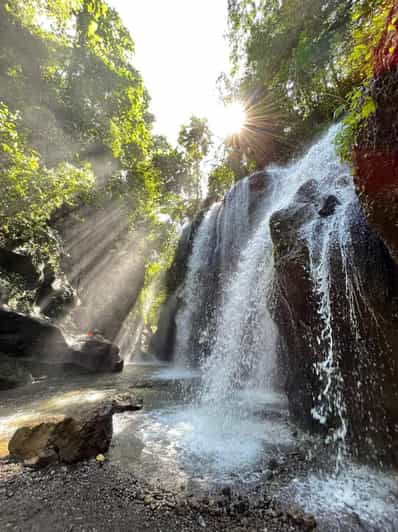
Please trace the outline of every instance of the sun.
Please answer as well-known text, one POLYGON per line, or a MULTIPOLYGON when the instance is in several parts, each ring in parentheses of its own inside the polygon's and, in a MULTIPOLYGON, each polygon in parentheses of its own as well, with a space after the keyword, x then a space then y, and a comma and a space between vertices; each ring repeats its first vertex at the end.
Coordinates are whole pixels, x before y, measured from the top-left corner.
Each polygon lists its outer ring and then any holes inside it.
POLYGON ((246 113, 242 104, 238 102, 234 102, 224 107, 219 108, 212 121, 213 122, 212 126, 215 133, 224 138, 241 132, 244 127, 246 120, 246 113))

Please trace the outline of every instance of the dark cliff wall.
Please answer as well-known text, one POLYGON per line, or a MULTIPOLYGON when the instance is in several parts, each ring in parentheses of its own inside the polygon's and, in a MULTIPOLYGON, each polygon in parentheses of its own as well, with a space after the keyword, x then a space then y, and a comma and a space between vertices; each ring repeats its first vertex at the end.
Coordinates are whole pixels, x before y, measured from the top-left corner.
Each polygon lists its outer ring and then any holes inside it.
POLYGON ((278 358, 291 413, 295 421, 303 428, 324 433, 339 427, 341 413, 347 422, 348 440, 351 444, 353 453, 366 460, 398 464, 398 270, 381 239, 370 227, 357 200, 353 199, 344 212, 346 219, 344 236, 346 247, 333 234, 331 244, 321 261, 327 262, 330 305, 330 324, 325 324, 322 314, 319 290, 314 279, 310 243, 306 235, 306 226, 316 223, 317 231, 322 232, 322 224, 332 224, 332 219, 343 215, 338 204, 326 211, 324 206, 333 204, 314 181, 308 181, 299 191, 289 207, 274 214, 270 222, 274 247, 276 280, 274 288, 273 312, 280 334, 278 358), (324 377, 317 369, 325 360, 329 348, 333 350, 333 360, 328 418, 325 424, 321 424, 312 413, 320 402, 325 385, 324 377), (324 330, 329 325, 330 331, 324 330))
POLYGON ((176 330, 176 326, 175 319, 179 308, 180 302, 179 298, 182 286, 187 272, 189 257, 191 255, 193 243, 196 231, 203 219, 204 211, 202 211, 194 220, 185 226, 182 233, 177 247, 172 265, 166 273, 165 280, 168 297, 162 308, 160 315, 156 332, 150 339, 149 348, 161 361, 171 361, 173 358, 176 330))

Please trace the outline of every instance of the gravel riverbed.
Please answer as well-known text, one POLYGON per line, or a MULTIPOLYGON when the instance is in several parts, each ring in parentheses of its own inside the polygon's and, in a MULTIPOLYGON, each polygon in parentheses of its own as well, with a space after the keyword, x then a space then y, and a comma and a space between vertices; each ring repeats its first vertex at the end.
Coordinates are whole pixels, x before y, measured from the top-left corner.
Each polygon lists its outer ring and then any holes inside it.
POLYGON ((282 531, 312 530, 315 526, 315 519, 298 511, 281 510, 263 490, 243 495, 235 492, 228 486, 207 495, 190 493, 184 489, 173 492, 151 485, 147 485, 133 476, 130 472, 124 472, 110 463, 99 463, 93 460, 71 466, 52 466, 42 470, 24 468, 8 460, 1 460, 0 465, 0 529, 25 532, 121 531, 198 531, 202 530, 255 531, 271 532, 282 531))

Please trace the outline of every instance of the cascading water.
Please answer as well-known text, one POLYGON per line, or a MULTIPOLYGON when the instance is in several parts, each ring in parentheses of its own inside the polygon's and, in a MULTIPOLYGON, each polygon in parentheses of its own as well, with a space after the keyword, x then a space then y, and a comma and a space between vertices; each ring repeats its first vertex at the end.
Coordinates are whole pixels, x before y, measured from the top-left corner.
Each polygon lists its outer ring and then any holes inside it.
POLYGON ((248 178, 244 178, 228 191, 224 199, 217 223, 217 245, 216 252, 219 256, 221 275, 226 276, 231 270, 239 257, 241 249, 247 238, 249 229, 249 205, 250 197, 249 182, 248 178))
POLYGON ((247 178, 238 182, 227 194, 222 204, 215 203, 204 217, 197 231, 194 241, 192 253, 189 259, 187 274, 181 297, 182 304, 176 318, 177 328, 176 338, 175 359, 178 366, 188 366, 194 360, 199 361, 205 346, 209 343, 210 337, 214 332, 213 328, 216 318, 214 314, 219 290, 219 286, 228 275, 237 259, 241 248, 248 234, 249 222, 249 183, 247 178))
MULTIPOLYGON (((183 292, 181 297, 182 301, 182 305, 176 317, 177 328, 176 335, 176 340, 175 361, 178 366, 185 366, 189 364, 193 346, 193 328, 197 325, 201 309, 204 307, 204 301, 208 288, 204 282, 211 267, 212 255, 216 244, 215 239, 215 228, 217 223, 220 204, 214 204, 204 217, 198 229, 189 260, 186 280, 184 284, 183 292)), ((206 334, 205 331, 201 331, 201 335, 206 334)))
MULTIPOLYGON (((270 220, 273 214, 289 206, 301 186, 310 179, 321 182, 322 187, 332 189, 339 197, 343 207, 351 201, 354 193, 348 168, 338 161, 333 142, 337 130, 335 126, 320 142, 310 149, 305 157, 289 167, 270 167, 266 178, 269 182, 266 196, 261 207, 261 222, 247 245, 242 247, 236 269, 223 285, 221 303, 217 310, 218 320, 213 346, 210 355, 203 362, 203 387, 201 393, 202 400, 225 406, 225 398, 245 386, 271 389, 274 381, 277 331, 271 316, 269 299, 274 280, 273 247, 270 231, 270 220), (341 191, 336 189, 335 182, 343 184, 341 191)), ((317 370, 321 379, 326 379, 325 387, 319 399, 319 406, 314 409, 314 414, 325 423, 329 404, 337 402, 340 422, 336 438, 343 440, 346 434, 346 424, 343 401, 338 393, 339 370, 335 363, 328 301, 329 275, 327 260, 328 250, 336 238, 333 223, 326 218, 321 228, 310 226, 308 230, 308 239, 314 256, 312 272, 321 302, 319 311, 324 322, 323 340, 327 345, 324 361, 319 363, 317 370)), ((236 228, 230 225, 229 232, 233 234, 236 228)))
MULTIPOLYGON (((310 293, 310 308, 315 316, 305 326, 304 342, 311 337, 311 346, 304 344, 304 361, 307 351, 316 354, 309 362, 309 371, 316 382, 311 408, 307 411, 313 423, 325 427, 326 441, 337 443, 336 475, 324 477, 319 474, 295 480, 288 489, 288 498, 296 490, 294 498, 310 511, 321 512, 329 505, 328 493, 337 500, 332 512, 352 512, 343 499, 347 495, 355 508, 370 522, 383 523, 384 515, 390 511, 376 492, 386 493, 386 500, 395 500, 389 486, 394 482, 349 465, 349 441, 353 430, 347 398, 347 368, 342 365, 343 351, 359 353, 363 345, 362 313, 367 311, 366 291, 353 258, 353 226, 363 223, 349 168, 340 162, 333 142, 340 126, 335 126, 298 161, 287 167, 269 167, 261 176, 264 186, 258 197, 258 187, 250 178, 240 181, 230 190, 221 204, 214 205, 205 216, 196 233, 181 298, 182 303, 176 319, 177 325, 175 356, 177 364, 199 366, 201 375, 199 386, 192 401, 157 417, 154 434, 149 437, 157 454, 161 453, 158 436, 164 431, 166 442, 174 441, 173 454, 181 464, 186 460, 199 474, 220 480, 231 474, 253 477, 253 469, 275 452, 288 452, 296 442, 288 423, 283 395, 278 393, 283 384, 279 381, 282 369, 278 365, 284 330, 275 312, 281 280, 278 260, 282 252, 277 246, 277 225, 286 223, 279 235, 294 234, 301 242, 299 249, 290 241, 292 255, 303 249, 305 254, 293 257, 292 275, 296 275, 295 269, 304 269, 305 287, 310 293), (336 316, 340 312, 349 322, 343 341, 336 316), (365 498, 348 493, 344 486, 352 486, 357 481, 365 498), (291 212, 299 215, 296 234, 289 225, 291 212), (369 515, 364 502, 366 497, 378 498, 369 515), (340 277, 336 289, 336 274, 340 277)), ((356 366, 354 381, 358 374, 354 392, 361 390, 363 374, 368 370, 356 366)), ((299 285, 294 296, 299 300, 303 295, 299 285)), ((289 291, 282 295, 289 300, 289 291)))
MULTIPOLYGON (((231 401, 249 391, 256 396, 256 390, 271 391, 277 385, 276 370, 276 359, 278 332, 272 317, 270 300, 275 276, 270 221, 274 213, 284 210, 292 203, 300 187, 311 179, 321 186, 323 191, 335 194, 342 212, 355 196, 348 168, 339 162, 333 143, 337 130, 336 125, 295 164, 287 167, 270 167, 262 177, 266 182, 266 192, 257 207, 258 227, 251 227, 249 214, 251 197, 249 178, 240 182, 228 192, 222 205, 213 206, 202 221, 196 236, 183 293, 183 306, 177 317, 176 363, 194 359, 201 364, 202 382, 198 397, 200 405, 209 405, 217 413, 221 424, 226 426, 247 416, 253 405, 231 407, 231 401), (207 287, 204 272, 216 264, 217 273, 217 286, 207 287), (203 353, 201 337, 212 335, 209 352, 203 353), (205 305, 203 300, 205 292, 208 300, 205 305)), ((344 233, 334 217, 321 219, 317 224, 311 223, 305 229, 308 245, 311 251, 311 273, 319 301, 319 314, 324 324, 318 348, 324 352, 315 369, 322 384, 322 390, 313 411, 314 416, 320 423, 327 423, 327 417, 337 413, 338 421, 334 438, 344 444, 347 428, 344 403, 340 390, 341 377, 334 349, 330 302, 330 273, 328 263, 330 248, 343 239, 344 233)))
POLYGON ((219 316, 213 347, 209 357, 203 361, 203 382, 202 399, 217 405, 223 402, 231 394, 257 373, 257 368, 263 367, 262 375, 269 382, 272 374, 276 332, 267 307, 267 291, 271 285, 272 273, 272 248, 269 231, 269 219, 266 215, 254 236, 243 250, 236 270, 224 283, 221 307, 216 311, 219 316))
MULTIPOLYGON (((340 247, 344 233, 344 215, 339 219, 334 217, 331 221, 325 224, 312 224, 309 231, 311 275, 313 279, 315 288, 318 295, 319 305, 318 313, 323 325, 321 333, 318 339, 320 348, 324 347, 325 353, 324 359, 315 364, 315 371, 321 383, 321 389, 316 406, 312 410, 313 417, 323 425, 327 423, 329 416, 337 416, 337 426, 333 433, 332 439, 337 443, 336 472, 338 473, 346 454, 347 418, 346 408, 342 391, 343 379, 339 370, 334 341, 334 332, 332 324, 331 288, 330 261, 330 255, 332 247, 336 241, 340 247)), ((341 201, 346 207, 352 201, 353 193, 352 187, 346 187, 341 201)))

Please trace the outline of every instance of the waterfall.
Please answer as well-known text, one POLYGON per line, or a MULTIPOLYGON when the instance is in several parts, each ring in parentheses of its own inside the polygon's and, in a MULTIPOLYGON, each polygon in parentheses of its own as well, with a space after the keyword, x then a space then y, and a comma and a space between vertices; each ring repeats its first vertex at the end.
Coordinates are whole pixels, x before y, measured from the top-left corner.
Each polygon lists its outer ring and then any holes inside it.
POLYGON ((271 376, 274 356, 276 331, 267 308, 267 290, 271 285, 272 271, 272 246, 270 241, 268 217, 265 217, 255 234, 241 254, 237 268, 223 288, 221 307, 217 311, 219 318, 211 354, 203 363, 204 379, 203 400, 219 403, 244 382, 254 375, 254 370, 266 361, 267 371, 262 373, 267 379, 271 376))
MULTIPOLYGON (((274 213, 287 207, 292 201, 299 188, 310 179, 322 182, 323 186, 329 186, 328 181, 337 177, 348 177, 348 168, 338 162, 333 143, 337 128, 333 129, 301 159, 296 163, 287 167, 271 167, 267 169, 267 178, 270 184, 261 206, 260 223, 254 234, 247 244, 241 248, 237 267, 223 287, 222 291, 221 306, 217 311, 219 319, 211 353, 204 361, 202 367, 204 373, 202 399, 217 404, 221 403, 236 390, 246 385, 272 388, 275 381, 275 360, 278 332, 271 316, 269 299, 272 291, 274 275, 273 258, 273 247, 270 231, 270 219, 274 213)), ((314 269, 314 276, 325 275, 325 283, 316 283, 320 293, 327 299, 327 264, 321 261, 314 269)), ((324 362, 318 369, 319 373, 328 372, 332 363, 329 359, 333 346, 331 345, 324 362)), ((322 240, 325 254, 329 243, 326 230, 311 247, 315 247, 322 240)), ((320 399, 321 404, 331 391, 328 388, 320 399)), ((321 308, 327 322, 326 303, 321 308)), ((229 233, 234 234, 235 226, 229 226, 229 233)), ((319 406, 322 411, 327 407, 319 406)))
POLYGON ((176 318, 177 329, 176 336, 175 359, 176 363, 181 366, 189 365, 193 360, 200 361, 210 342, 214 331, 215 311, 219 287, 232 269, 234 264, 239 256, 239 252, 248 233, 249 225, 249 182, 247 178, 240 181, 229 190, 221 204, 217 203, 213 205, 203 218, 195 236, 192 253, 189 258, 187 273, 181 296, 181 307, 176 318))
MULTIPOLYGON (((207 289, 206 283, 207 275, 211 265, 211 259, 215 244, 215 230, 217 223, 220 206, 217 202, 210 209, 204 217, 197 231, 194 241, 192 252, 189 258, 186 278, 181 296, 182 304, 177 314, 176 319, 177 326, 176 337, 175 360, 178 366, 185 366, 189 364, 192 359, 193 343, 193 332, 197 325, 201 308, 203 308, 205 296, 207 289)), ((202 330, 202 334, 206 333, 202 330)))
MULTIPOLYGON (((250 389, 271 390, 281 387, 277 357, 285 332, 274 320, 274 293, 276 273, 272 227, 287 212, 304 213, 298 224, 297 235, 309 255, 300 263, 311 283, 316 327, 308 333, 308 348, 316 351, 308 369, 317 379, 318 392, 314 393, 308 414, 317 424, 334 429, 330 439, 336 443, 338 451, 337 468, 347 453, 347 437, 350 425, 341 360, 347 350, 356 350, 355 343, 361 336, 358 298, 363 298, 362 309, 367 305, 350 261, 352 252, 351 231, 358 219, 358 203, 349 168, 339 160, 333 143, 340 126, 333 126, 304 156, 288 166, 270 166, 262 173, 265 191, 251 190, 251 179, 247 178, 237 183, 226 195, 222 203, 214 205, 204 218, 196 234, 182 296, 182 306, 177 317, 176 360, 188 364, 194 360, 203 373, 199 399, 201 403, 228 410, 228 400, 238 392, 250 389), (335 286, 336 268, 344 280, 345 293, 337 296, 337 302, 343 296, 351 328, 342 342, 335 323, 337 314, 335 286)), ((288 226, 284 231, 292 233, 288 226)), ((285 294, 288 306, 289 294, 285 294)))
POLYGON ((248 234, 249 228, 249 182, 248 178, 244 178, 228 191, 224 199, 221 210, 218 217, 217 228, 217 246, 216 250, 219 254, 221 273, 224 277, 231 271, 239 256, 243 244, 248 234))

